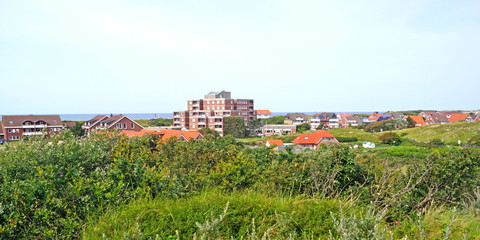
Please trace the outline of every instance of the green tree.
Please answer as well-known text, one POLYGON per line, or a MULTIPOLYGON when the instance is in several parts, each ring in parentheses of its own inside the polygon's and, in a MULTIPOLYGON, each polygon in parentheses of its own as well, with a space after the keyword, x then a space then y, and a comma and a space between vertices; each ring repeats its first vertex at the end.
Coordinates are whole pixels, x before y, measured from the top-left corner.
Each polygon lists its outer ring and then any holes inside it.
POLYGON ((391 132, 387 132, 379 136, 379 140, 384 144, 394 145, 397 146, 401 144, 401 140, 399 135, 395 133, 391 132))
POLYGON ((249 135, 255 134, 257 129, 259 129, 262 125, 261 120, 259 119, 253 119, 255 120, 250 120, 247 125, 248 136, 249 135))
POLYGON ((239 117, 235 117, 231 116, 232 117, 225 117, 224 120, 224 135, 231 135, 235 137, 242 137, 246 136, 246 126, 245 126, 243 118, 239 117))
POLYGON ((411 128, 415 127, 415 122, 409 117, 406 119, 407 123, 407 128, 411 128))
POLYGON ((260 121, 264 124, 283 124, 284 122, 285 116, 283 115, 276 115, 278 116, 273 116, 269 118, 263 119, 260 121))
POLYGON ((75 136, 80 137, 85 135, 85 132, 83 128, 82 130, 82 123, 80 122, 76 122, 76 124, 72 127, 71 131, 75 136))
POLYGON ((202 137, 215 139, 219 137, 220 137, 219 133, 216 131, 212 129, 208 128, 201 128, 197 131, 199 132, 204 136, 202 137))
POLYGON ((296 127, 296 131, 300 133, 303 132, 310 130, 311 126, 310 128, 310 124, 306 123, 301 123, 303 124, 298 124, 296 127))

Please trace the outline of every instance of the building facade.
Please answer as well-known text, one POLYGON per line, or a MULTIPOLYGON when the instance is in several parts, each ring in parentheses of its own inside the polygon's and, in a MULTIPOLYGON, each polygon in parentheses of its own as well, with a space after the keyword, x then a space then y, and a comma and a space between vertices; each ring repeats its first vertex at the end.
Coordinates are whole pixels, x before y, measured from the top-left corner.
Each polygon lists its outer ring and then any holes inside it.
POLYGON ((232 99, 230 92, 223 91, 219 92, 211 92, 205 95, 203 99, 187 100, 187 110, 183 111, 173 111, 173 126, 187 129, 193 131, 195 131, 201 128, 207 128, 215 130, 220 134, 223 135, 223 119, 230 116, 241 117, 244 119, 245 125, 248 121, 256 119, 256 114, 254 108, 254 99, 232 99))
POLYGON ((98 115, 91 119, 87 121, 82 125, 82 129, 84 129, 87 134, 91 133, 92 131, 103 130, 116 130, 114 129, 122 130, 126 130, 133 131, 137 132, 142 130, 144 126, 142 126, 133 120, 128 117, 124 115, 113 115, 109 116, 105 115, 98 115))
POLYGON ((49 136, 53 134, 58 134, 64 127, 59 115, 8 115, 6 116, 2 116, 2 124, 1 126, 4 140, 7 142, 19 140, 29 136, 37 136, 44 135, 49 136))

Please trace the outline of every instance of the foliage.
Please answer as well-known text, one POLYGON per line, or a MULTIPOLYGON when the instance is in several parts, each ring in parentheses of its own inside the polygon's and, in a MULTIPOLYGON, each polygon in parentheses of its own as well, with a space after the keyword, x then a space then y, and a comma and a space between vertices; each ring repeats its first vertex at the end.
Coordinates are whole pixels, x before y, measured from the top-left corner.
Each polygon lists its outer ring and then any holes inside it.
POLYGON ((82 125, 84 125, 80 122, 75 122, 75 124, 72 128, 71 130, 72 134, 78 137, 81 137, 85 135, 85 132, 83 128, 82 130, 82 125))
POLYGON ((247 124, 247 125, 248 134, 246 135, 251 135, 255 134, 257 129, 258 129, 262 126, 261 119, 252 119, 254 120, 250 120, 247 124))
POLYGON ((244 121, 242 117, 235 117, 232 116, 228 117, 224 117, 224 135, 230 135, 236 137, 242 137, 246 136, 246 127, 244 123, 244 121))
MULTIPOLYGON (((0 152, 0 239, 36 239, 77 238, 89 219, 93 221, 106 212, 113 215, 131 202, 144 201, 138 218, 130 216, 137 211, 128 210, 126 223, 114 225, 125 238, 155 237, 161 231, 171 231, 169 236, 174 236, 175 232, 201 235, 194 222, 205 227, 211 210, 216 217, 223 212, 226 202, 230 202, 226 217, 217 225, 221 238, 251 234, 253 229, 261 235, 267 232, 273 239, 291 235, 300 238, 327 238, 330 230, 335 238, 341 235, 329 212, 336 214, 339 204, 332 207, 332 200, 354 199, 353 206, 386 213, 381 225, 394 228, 396 237, 418 238, 414 223, 432 208, 442 206, 448 213, 454 207, 467 209, 472 213, 480 213, 480 153, 478 149, 450 148, 389 147, 368 150, 353 150, 340 145, 303 153, 298 153, 288 149, 284 152, 275 152, 268 148, 247 148, 230 136, 183 142, 173 140, 159 141, 152 136, 130 138, 111 132, 100 133, 78 139, 68 130, 49 138, 33 137, 29 141, 6 145, 0 152), (277 200, 282 204, 299 198, 303 198, 295 204, 280 208, 270 208, 277 200), (144 206, 156 201, 160 204, 171 204, 166 207, 148 208, 144 206), (172 216, 174 207, 184 209, 172 216), (251 191, 265 193, 258 195, 247 194, 251 191), (290 212, 303 216, 290 218, 290 212), (195 196, 206 195, 194 201, 195 196), (171 224, 164 229, 162 224, 171 224), (214 187, 218 192, 212 193, 214 187)), ((345 214, 345 222, 362 228, 372 223, 366 212, 345 214)), ((472 225, 457 229, 452 225, 452 236, 463 229, 480 229, 478 216, 469 215, 472 225)), ((480 234, 477 230, 471 237, 477 239, 480 234)), ((364 133, 375 137, 379 134, 364 133)), ((335 215, 336 222, 340 221, 340 217, 335 215)), ((110 230, 98 230, 110 234, 110 230)))
POLYGON ((300 133, 310 130, 310 128, 311 128, 309 123, 304 123, 296 125, 296 130, 299 134, 300 133))
POLYGON ((438 138, 434 138, 436 139, 433 139, 427 142, 427 147, 434 148, 440 147, 444 147, 445 146, 445 142, 442 140, 438 138))
POLYGON ((386 132, 379 136, 379 140, 384 144, 392 145, 396 145, 397 146, 401 144, 401 140, 399 135, 395 133, 391 132, 386 132))
POLYGON ((480 146, 480 134, 476 134, 478 135, 473 136, 468 140, 468 144, 472 145, 473 146, 480 146))
POLYGON ((273 116, 269 118, 263 119, 261 120, 262 124, 284 124, 285 115, 284 117, 284 115, 275 115, 277 116, 273 116))
POLYGON ((158 118, 154 119, 149 119, 139 120, 135 120, 136 122, 143 126, 169 126, 173 125, 173 119, 161 118, 158 118))
POLYGON ((336 137, 336 139, 340 142, 357 142, 358 140, 358 138, 354 137, 336 137))
POLYGON ((404 127, 406 126, 406 122, 404 120, 398 119, 387 119, 389 120, 385 120, 368 124, 364 129, 364 131, 369 132, 377 132, 386 131, 405 128, 404 127))
POLYGON ((407 128, 411 128, 415 127, 415 122, 409 117, 406 119, 407 123, 407 128))
POLYGON ((197 131, 200 132, 203 136, 205 138, 209 138, 216 139, 220 136, 218 132, 212 129, 208 128, 201 128, 197 131))

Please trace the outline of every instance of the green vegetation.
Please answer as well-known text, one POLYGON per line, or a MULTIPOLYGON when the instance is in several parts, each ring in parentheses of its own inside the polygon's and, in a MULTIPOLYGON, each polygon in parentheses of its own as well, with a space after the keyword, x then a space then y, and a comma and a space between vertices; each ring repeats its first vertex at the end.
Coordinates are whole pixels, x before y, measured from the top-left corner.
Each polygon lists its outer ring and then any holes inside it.
POLYGON ((262 124, 284 124, 284 122, 285 116, 283 115, 276 115, 278 116, 273 116, 269 118, 263 119, 261 120, 262 124))
POLYGON ((150 126, 169 126, 173 125, 173 119, 170 119, 159 118, 155 119, 151 119, 135 120, 137 123, 145 127, 150 126))
POLYGON ((289 150, 277 153, 268 148, 247 148, 230 136, 183 142, 171 141, 158 141, 152 136, 130 138, 114 133, 94 134, 87 138, 78 139, 68 130, 49 139, 32 137, 29 141, 6 145, 0 152, 0 239, 54 239, 61 238, 110 239, 125 238, 129 239, 182 238, 224 239, 237 238, 255 239, 262 238, 281 239, 291 236, 298 239, 399 239, 406 236, 410 239, 432 238, 459 239, 465 234, 466 239, 478 239, 480 235, 480 196, 478 187, 480 183, 480 153, 479 149, 453 148, 391 147, 368 150, 353 150, 341 145, 336 145, 316 151, 297 153, 289 150))
POLYGON ((296 130, 298 133, 302 133, 306 131, 309 131, 310 129, 310 124, 306 123, 304 123, 296 125, 296 130))
POLYGON ((399 135, 395 133, 391 132, 386 132, 379 136, 379 140, 384 144, 393 145, 397 146, 401 144, 401 140, 399 135))
POLYGON ((244 121, 242 117, 236 117, 230 116, 232 117, 224 117, 223 122, 224 120, 224 126, 223 131, 224 129, 224 135, 230 135, 236 137, 245 137, 247 133, 246 129, 247 131, 245 124, 244 126, 244 121))

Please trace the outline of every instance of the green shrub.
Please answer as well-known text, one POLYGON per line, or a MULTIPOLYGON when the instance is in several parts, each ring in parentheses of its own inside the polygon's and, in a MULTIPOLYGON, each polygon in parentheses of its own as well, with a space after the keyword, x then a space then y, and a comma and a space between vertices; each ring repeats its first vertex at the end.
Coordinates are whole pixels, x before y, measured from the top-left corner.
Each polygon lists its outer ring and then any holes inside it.
POLYGON ((358 138, 354 137, 336 137, 336 139, 340 142, 357 142, 358 140, 358 138))
POLYGON ((379 138, 380 142, 384 144, 393 145, 397 146, 401 144, 401 140, 399 135, 395 133, 391 132, 386 132, 379 136, 379 138))

